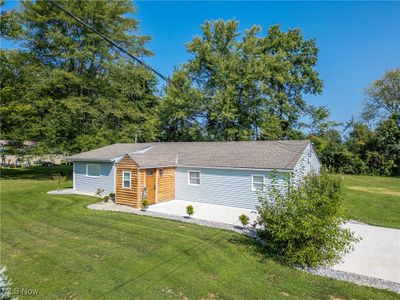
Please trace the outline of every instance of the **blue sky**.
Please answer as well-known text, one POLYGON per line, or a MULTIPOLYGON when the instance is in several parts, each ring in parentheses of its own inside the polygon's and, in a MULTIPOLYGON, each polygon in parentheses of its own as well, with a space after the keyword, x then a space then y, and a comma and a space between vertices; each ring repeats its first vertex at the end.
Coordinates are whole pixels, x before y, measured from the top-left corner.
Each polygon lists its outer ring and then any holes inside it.
MULTIPOLYGON (((138 9, 136 17, 140 22, 141 33, 152 36, 152 41, 147 45, 156 55, 145 60, 155 68, 166 75, 171 74, 175 66, 188 60, 190 56, 186 53, 185 44, 196 35, 201 33, 200 26, 205 20, 218 19, 235 19, 240 22, 240 29, 243 30, 257 24, 262 26, 265 32, 271 25, 280 24, 284 30, 291 28, 300 28, 306 38, 315 38, 320 49, 319 60, 317 68, 324 83, 324 92, 317 96, 305 96, 309 103, 328 106, 332 114, 332 119, 343 122, 359 114, 364 96, 363 91, 372 81, 382 76, 386 70, 400 67, 400 2, 250 2, 170 2, 140 1, 135 3, 138 9)), ((5 9, 16 6, 17 2, 6 1, 5 9)), ((3 47, 10 46, 10 43, 3 43, 3 47)))

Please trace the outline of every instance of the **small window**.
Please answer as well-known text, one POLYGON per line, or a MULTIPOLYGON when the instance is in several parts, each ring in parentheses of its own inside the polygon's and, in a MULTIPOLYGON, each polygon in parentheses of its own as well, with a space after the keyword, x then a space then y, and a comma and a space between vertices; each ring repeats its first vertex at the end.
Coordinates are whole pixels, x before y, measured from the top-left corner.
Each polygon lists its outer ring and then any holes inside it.
POLYGON ((96 177, 100 176, 101 166, 98 164, 87 164, 86 167, 86 174, 87 176, 96 177))
POLYGON ((130 188, 131 186, 131 172, 129 171, 123 171, 123 188, 130 188))
POLYGON ((260 175, 252 175, 252 191, 263 190, 264 188, 264 176, 260 175))
POLYGON ((188 174, 188 183, 191 185, 200 185, 200 172, 198 171, 189 171, 188 174))

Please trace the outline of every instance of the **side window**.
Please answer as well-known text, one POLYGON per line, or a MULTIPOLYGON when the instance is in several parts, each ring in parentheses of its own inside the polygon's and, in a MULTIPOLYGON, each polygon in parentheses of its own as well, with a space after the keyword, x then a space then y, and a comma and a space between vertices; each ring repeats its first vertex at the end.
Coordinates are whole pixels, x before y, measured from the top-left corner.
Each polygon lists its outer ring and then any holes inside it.
POLYGON ((101 166, 98 164, 87 164, 86 167, 86 176, 95 177, 96 177, 100 176, 101 170, 101 166))
POLYGON ((130 188, 131 186, 131 172, 129 171, 123 171, 122 177, 123 181, 122 187, 125 188, 130 188))
POLYGON ((252 175, 252 191, 263 190, 264 188, 264 176, 260 175, 252 175))
POLYGON ((200 172, 198 171, 189 171, 188 174, 188 184, 193 185, 200 185, 200 172))

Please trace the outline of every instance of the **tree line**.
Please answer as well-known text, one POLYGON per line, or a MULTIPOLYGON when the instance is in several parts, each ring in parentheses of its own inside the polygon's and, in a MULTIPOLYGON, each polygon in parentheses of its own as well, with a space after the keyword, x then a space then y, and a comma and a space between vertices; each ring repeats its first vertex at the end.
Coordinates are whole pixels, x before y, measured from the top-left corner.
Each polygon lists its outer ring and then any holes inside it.
MULTIPOLYGON (((329 110, 325 107, 310 106, 304 98, 307 94, 316 95, 323 91, 323 83, 316 69, 318 49, 315 39, 305 39, 299 29, 284 31, 278 26, 272 26, 265 32, 258 25, 241 32, 237 21, 231 20, 206 21, 201 27, 202 32, 185 46, 192 58, 176 67, 170 78, 175 84, 162 87, 154 74, 119 53, 105 41, 46 2, 47 1, 21 1, 19 9, 1 13, 1 38, 17 41, 20 47, 1 50, 1 117, 0 124, 2 138, 15 141, 32 140, 38 142, 35 152, 72 154, 117 142, 133 142, 135 135, 139 142, 166 141, 205 141, 295 139, 310 138, 314 143, 322 161, 328 168, 338 172, 392 175, 399 174, 399 69, 392 71, 372 85, 362 118, 350 124, 350 132, 344 139, 334 123, 329 119, 329 110), (370 127, 371 121, 378 123, 370 127)), ((139 34, 139 23, 133 16, 136 10, 131 1, 73 1, 63 2, 64 7, 141 59, 154 55, 146 46, 151 37, 139 34)))

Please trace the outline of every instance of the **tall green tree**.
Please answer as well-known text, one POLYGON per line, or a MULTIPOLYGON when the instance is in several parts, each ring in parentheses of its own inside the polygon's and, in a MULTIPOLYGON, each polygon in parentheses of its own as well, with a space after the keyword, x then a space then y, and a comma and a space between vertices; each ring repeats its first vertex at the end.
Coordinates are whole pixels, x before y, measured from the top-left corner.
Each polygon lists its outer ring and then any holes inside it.
POLYGON ((383 77, 373 82, 366 91, 366 101, 364 102, 362 115, 365 121, 382 121, 393 115, 400 115, 400 67, 386 72, 383 77))
MULTIPOLYGON (((25 86, 19 97, 5 96, 5 111, 21 106, 28 109, 20 113, 16 112, 16 118, 21 120, 24 126, 8 123, 2 130, 5 137, 14 137, 16 132, 26 139, 39 141, 43 151, 60 152, 77 152, 119 141, 132 142, 136 133, 140 141, 147 141, 156 139, 154 116, 159 98, 155 95, 157 82, 154 75, 119 54, 107 42, 72 19, 46 1, 22 1, 20 10, 15 16, 22 28, 21 42, 24 55, 29 57, 30 63, 15 64, 11 61, 17 56, 9 52, 3 54, 11 63, 10 68, 17 66, 20 70, 16 73, 25 86), (20 76, 30 72, 30 78, 20 76)), ((131 16, 136 11, 131 1, 83 1, 73 0, 61 2, 64 7, 135 55, 142 58, 152 53, 144 47, 150 37, 138 35, 138 22, 131 16)), ((6 90, 17 83, 15 82, 1 86, 6 90)))
MULTIPOLYGON (((10 10, 8 11, 1 9, 0 20, 0 37, 3 39, 12 39, 19 38, 22 33, 22 29, 20 25, 15 17, 15 10, 10 10)), ((5 3, 5 0, 0 0, 0 7, 3 7, 5 3)))
POLYGON ((298 29, 283 32, 279 26, 272 26, 264 37, 260 26, 254 26, 242 33, 238 30, 239 23, 232 20, 228 21, 219 20, 205 22, 202 26, 202 35, 196 37, 186 45, 192 58, 175 71, 171 79, 187 91, 186 95, 173 86, 169 86, 160 108, 161 137, 165 140, 235 140, 295 138, 301 136, 299 131, 300 119, 307 111, 307 104, 303 98, 304 94, 319 94, 322 89, 322 83, 315 68, 317 61, 318 49, 314 40, 306 40, 298 29))

